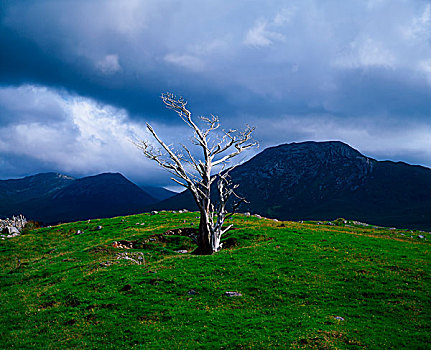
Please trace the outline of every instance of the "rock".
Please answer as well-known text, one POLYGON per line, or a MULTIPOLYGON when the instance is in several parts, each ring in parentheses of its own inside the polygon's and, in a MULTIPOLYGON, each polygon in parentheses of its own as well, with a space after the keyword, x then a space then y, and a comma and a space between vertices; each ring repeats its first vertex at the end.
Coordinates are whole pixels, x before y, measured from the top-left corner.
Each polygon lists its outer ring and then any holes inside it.
POLYGON ((96 230, 102 230, 103 228, 103 226, 100 226, 100 225, 96 227, 96 230))
POLYGON ((418 238, 423 239, 426 237, 422 235, 418 235, 418 238))
POLYGON ((75 234, 76 235, 80 235, 84 233, 84 231, 78 230, 77 230, 75 234))
POLYGON ((258 214, 256 214, 253 216, 259 219, 262 219, 262 216, 258 214))
POLYGON ((177 250, 176 252, 181 254, 185 254, 189 252, 186 250, 177 250))
POLYGON ((335 316, 334 319, 342 321, 346 320, 343 318, 344 317, 339 316, 335 316))
POLYGON ((250 212, 246 212, 245 214, 244 212, 244 216, 248 217, 252 215, 251 214, 250 212))
POLYGON ((127 241, 123 240, 121 241, 114 241, 112 244, 112 245, 114 248, 127 249, 132 249, 134 245, 134 242, 130 241, 127 241))
POLYGON ((124 259, 122 260, 127 260, 139 265, 143 265, 145 264, 144 253, 142 252, 130 252, 128 253, 126 252, 122 253, 117 254, 116 259, 119 260, 124 259))
POLYGON ((191 295, 195 295, 200 294, 198 292, 193 289, 192 288, 189 292, 188 290, 188 294, 191 295))
POLYGON ((8 232, 9 235, 19 235, 20 233, 20 232, 17 227, 11 226, 7 226, 6 228, 8 232))
POLYGON ((151 213, 149 214, 153 215, 157 215, 158 213, 158 211, 151 211, 151 213))
POLYGON ((231 297, 241 297, 242 295, 241 293, 234 291, 228 291, 224 293, 224 296, 231 297))

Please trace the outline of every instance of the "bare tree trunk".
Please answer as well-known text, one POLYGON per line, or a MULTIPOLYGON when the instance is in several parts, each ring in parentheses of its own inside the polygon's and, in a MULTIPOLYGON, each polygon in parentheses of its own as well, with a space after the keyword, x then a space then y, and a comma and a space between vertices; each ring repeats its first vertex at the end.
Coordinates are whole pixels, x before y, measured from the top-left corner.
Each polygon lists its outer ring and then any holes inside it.
POLYGON ((200 215, 200 220, 198 236, 199 247, 198 250, 199 254, 205 255, 209 255, 214 253, 211 243, 211 226, 210 219, 208 216, 208 212, 201 210, 200 215))

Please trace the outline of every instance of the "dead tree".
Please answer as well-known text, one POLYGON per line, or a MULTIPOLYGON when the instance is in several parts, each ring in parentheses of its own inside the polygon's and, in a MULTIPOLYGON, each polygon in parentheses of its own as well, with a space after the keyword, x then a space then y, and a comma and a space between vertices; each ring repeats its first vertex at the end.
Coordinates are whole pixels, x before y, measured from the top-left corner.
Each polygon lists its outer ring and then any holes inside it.
POLYGON ((236 194, 235 189, 239 186, 233 184, 228 173, 233 169, 223 170, 230 160, 257 143, 251 140, 251 135, 254 129, 248 126, 244 131, 230 130, 217 134, 216 130, 220 127, 219 118, 211 114, 211 118, 201 117, 206 127, 201 129, 194 121, 190 112, 187 108, 187 102, 181 97, 177 97, 171 93, 164 93, 161 97, 166 107, 176 112, 183 121, 193 130, 192 143, 202 150, 202 156, 198 159, 190 149, 183 145, 181 152, 177 151, 171 146, 164 143, 148 123, 146 127, 161 147, 157 149, 153 148, 148 141, 142 141, 136 144, 146 157, 154 161, 173 175, 172 180, 190 191, 200 211, 200 222, 198 234, 195 238, 200 254, 213 254, 221 249, 221 236, 230 229, 232 225, 223 228, 224 221, 230 217, 245 199, 236 194), (226 206, 229 198, 233 198, 232 211, 228 212, 226 206), (216 176, 212 174, 214 167, 222 169, 216 176), (211 192, 217 184, 217 192, 215 197, 211 192))

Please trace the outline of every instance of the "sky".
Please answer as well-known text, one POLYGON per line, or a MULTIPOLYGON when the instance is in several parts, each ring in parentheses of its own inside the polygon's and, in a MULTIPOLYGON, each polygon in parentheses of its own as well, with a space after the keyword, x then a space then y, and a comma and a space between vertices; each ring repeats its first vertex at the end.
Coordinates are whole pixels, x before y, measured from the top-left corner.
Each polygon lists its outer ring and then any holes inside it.
POLYGON ((42 172, 53 171, 79 177, 106 172, 120 172, 136 183, 168 186, 171 182, 168 174, 144 157, 132 141, 150 138, 145 126, 147 121, 168 144, 186 142, 191 133, 175 113, 165 108, 160 98, 162 92, 172 92, 186 99, 194 117, 217 115, 225 129, 255 126, 254 138, 261 146, 247 153, 238 161, 244 161, 267 147, 290 142, 339 140, 345 142, 365 155, 380 160, 401 161, 431 167, 431 2, 423 0, 288 0, 284 1, 226 0, 1 0, 0 5, 0 179, 17 178, 42 172))

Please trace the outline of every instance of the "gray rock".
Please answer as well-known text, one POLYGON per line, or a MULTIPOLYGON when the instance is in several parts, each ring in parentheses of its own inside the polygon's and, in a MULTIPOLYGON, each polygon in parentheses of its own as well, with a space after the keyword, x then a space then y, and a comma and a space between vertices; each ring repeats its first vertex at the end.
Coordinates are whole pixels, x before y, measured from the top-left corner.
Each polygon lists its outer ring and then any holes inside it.
POLYGON ((225 296, 230 297, 241 297, 242 295, 241 293, 234 291, 228 291, 224 293, 225 296))
POLYGON ((75 235, 79 235, 84 233, 84 231, 78 230, 77 230, 75 234, 75 235))
POLYGON ((423 235, 418 235, 418 238, 423 239, 426 237, 423 235))
POLYGON ((338 316, 333 317, 337 320, 343 321, 346 319, 342 318, 344 317, 338 316))
POLYGON ((158 211, 150 211, 152 212, 149 214, 154 215, 158 214, 158 211))
POLYGON ((9 235, 19 235, 20 233, 20 231, 18 230, 19 229, 13 226, 9 226, 6 228, 8 231, 9 235))
POLYGON ((181 254, 185 254, 189 252, 186 250, 177 250, 176 252, 181 254))

